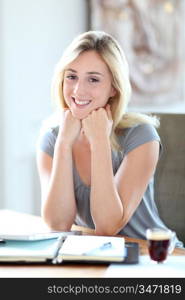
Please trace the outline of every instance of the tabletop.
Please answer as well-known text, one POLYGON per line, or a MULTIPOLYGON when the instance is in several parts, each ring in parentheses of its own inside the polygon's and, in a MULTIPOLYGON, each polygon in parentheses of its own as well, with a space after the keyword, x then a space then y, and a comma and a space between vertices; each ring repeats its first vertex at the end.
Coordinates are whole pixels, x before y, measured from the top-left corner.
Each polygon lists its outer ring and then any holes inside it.
MULTIPOLYGON (((94 277, 105 277, 108 269, 108 265, 83 264, 57 265, 15 265, 0 265, 0 277, 41 277, 58 277, 62 278, 77 277, 81 278, 94 277)), ((9 210, 0 210, 0 234, 6 233, 23 234, 29 233, 48 232, 49 229, 40 216, 33 215, 9 210)), ((147 244, 145 240, 138 239, 126 237, 124 236, 126 242, 135 242, 139 243, 140 255, 148 255, 147 244)), ((85 234, 95 234, 94 230, 87 228, 79 226, 73 225, 72 230, 81 230, 85 234)), ((185 249, 175 248, 172 254, 174 256, 185 256, 185 249)))

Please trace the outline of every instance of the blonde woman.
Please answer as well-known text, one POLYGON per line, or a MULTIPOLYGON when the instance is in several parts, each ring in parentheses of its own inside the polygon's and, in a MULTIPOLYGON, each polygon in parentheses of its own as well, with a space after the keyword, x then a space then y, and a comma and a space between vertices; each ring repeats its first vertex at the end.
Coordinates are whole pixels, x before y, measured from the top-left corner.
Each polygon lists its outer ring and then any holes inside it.
POLYGON ((131 92, 128 67, 123 51, 116 40, 107 33, 98 31, 90 31, 80 35, 69 45, 56 67, 52 87, 52 92, 54 99, 59 105, 61 116, 58 126, 51 128, 40 137, 37 155, 38 169, 41 183, 42 199, 42 215, 45 221, 52 229, 62 231, 71 229, 72 223, 92 228, 100 235, 111 235, 122 234, 132 237, 145 239, 145 232, 148 227, 166 227, 160 219, 153 197, 153 177, 159 157, 161 149, 160 139, 155 129, 159 122, 154 118, 139 114, 126 113, 127 106, 131 92))

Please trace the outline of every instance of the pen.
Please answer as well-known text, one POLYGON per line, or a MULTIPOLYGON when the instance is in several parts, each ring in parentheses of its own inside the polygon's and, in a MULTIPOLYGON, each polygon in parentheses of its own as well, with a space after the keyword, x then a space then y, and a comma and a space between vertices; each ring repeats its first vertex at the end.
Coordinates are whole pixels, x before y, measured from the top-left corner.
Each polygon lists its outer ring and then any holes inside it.
POLYGON ((53 264, 61 263, 62 262, 62 258, 60 257, 59 259, 58 255, 61 247, 66 238, 66 236, 63 236, 59 237, 56 243, 56 250, 53 258, 52 261, 53 264))
POLYGON ((101 245, 95 248, 94 248, 87 252, 83 253, 83 255, 89 255, 93 253, 95 251, 100 250, 104 250, 108 248, 111 248, 112 247, 112 243, 111 242, 108 242, 104 243, 101 245))

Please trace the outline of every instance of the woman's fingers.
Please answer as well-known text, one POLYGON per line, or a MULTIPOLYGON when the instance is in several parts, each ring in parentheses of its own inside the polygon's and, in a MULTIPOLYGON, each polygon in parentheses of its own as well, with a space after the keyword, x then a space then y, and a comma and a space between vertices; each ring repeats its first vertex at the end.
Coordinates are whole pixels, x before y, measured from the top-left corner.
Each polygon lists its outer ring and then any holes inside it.
POLYGON ((105 108, 107 113, 108 119, 111 120, 112 120, 112 115, 110 107, 110 104, 107 104, 105 108))

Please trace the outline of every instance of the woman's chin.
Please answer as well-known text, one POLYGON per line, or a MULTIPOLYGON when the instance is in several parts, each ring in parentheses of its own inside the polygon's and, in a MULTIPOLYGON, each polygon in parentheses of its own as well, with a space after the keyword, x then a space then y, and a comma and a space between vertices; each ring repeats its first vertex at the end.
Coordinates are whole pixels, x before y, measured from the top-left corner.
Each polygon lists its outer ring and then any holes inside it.
POLYGON ((71 112, 74 118, 81 120, 87 117, 89 113, 87 112, 77 112, 72 110, 71 112))

